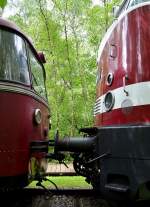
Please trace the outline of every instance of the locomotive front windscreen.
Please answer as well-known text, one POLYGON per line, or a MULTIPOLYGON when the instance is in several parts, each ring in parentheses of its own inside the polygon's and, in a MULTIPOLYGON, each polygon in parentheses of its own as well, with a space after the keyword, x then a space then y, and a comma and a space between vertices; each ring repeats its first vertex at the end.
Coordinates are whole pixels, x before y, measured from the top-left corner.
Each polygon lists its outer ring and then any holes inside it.
POLYGON ((28 67, 27 59, 26 48, 24 40, 19 36, 15 34, 4 30, 0 30, 0 80, 9 81, 13 81, 22 83, 28 85, 30 84, 29 74, 28 67))
POLYGON ((129 7, 134 6, 138 4, 146 2, 150 2, 150 0, 134 0, 130 1, 128 8, 129 7))

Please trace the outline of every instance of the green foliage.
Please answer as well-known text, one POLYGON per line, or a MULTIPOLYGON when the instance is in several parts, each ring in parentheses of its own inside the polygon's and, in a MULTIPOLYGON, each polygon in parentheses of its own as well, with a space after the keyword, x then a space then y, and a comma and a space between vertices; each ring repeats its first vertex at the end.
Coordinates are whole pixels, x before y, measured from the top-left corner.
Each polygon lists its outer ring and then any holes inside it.
MULTIPOLYGON (((78 188, 92 188, 92 186, 86 182, 84 177, 78 176, 60 176, 56 177, 52 176, 54 177, 48 177, 48 179, 53 181, 57 186, 59 188, 73 188, 71 187, 78 188)), ((48 181, 44 181, 42 184, 47 188, 54 188, 54 186, 48 181)), ((29 186, 30 187, 34 187, 35 189, 37 181, 33 181, 29 186)))
POLYGON ((27 35, 31 37, 37 48, 44 51, 47 59, 47 64, 45 65, 47 77, 46 86, 47 84, 48 97, 51 109, 52 126, 51 135, 49 136, 53 137, 56 129, 59 129, 61 136, 73 136, 78 135, 78 130, 82 127, 89 127, 93 125, 93 108, 95 96, 96 60, 96 54, 100 40, 104 34, 113 18, 112 19, 111 10, 113 5, 117 4, 117 0, 109 1, 100 6, 93 6, 91 0, 53 0, 49 1, 45 0, 21 0, 16 6, 14 3, 14 9, 17 8, 17 12, 14 16, 10 17, 27 35))
POLYGON ((7 3, 7 0, 0 0, 0 6, 3 10, 6 5, 7 3))

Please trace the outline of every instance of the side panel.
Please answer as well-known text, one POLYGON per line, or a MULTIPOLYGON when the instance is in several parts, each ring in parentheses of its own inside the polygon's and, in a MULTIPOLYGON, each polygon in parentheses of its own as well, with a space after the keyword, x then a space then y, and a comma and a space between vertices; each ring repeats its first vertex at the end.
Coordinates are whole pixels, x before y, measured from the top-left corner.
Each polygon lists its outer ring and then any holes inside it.
POLYGON ((29 90, 25 89, 21 90, 21 92, 16 92, 19 87, 5 86, 5 92, 4 87, 0 86, 0 112, 1 116, 0 123, 1 127, 0 128, 0 176, 14 176, 28 173, 28 168, 29 160, 31 156, 30 147, 31 142, 35 140, 45 140, 48 138, 49 116, 49 111, 47 106, 39 100, 35 96, 31 91, 29 96, 29 90), (40 109, 42 114, 42 120, 41 124, 37 125, 34 120, 34 115, 35 109, 40 109))

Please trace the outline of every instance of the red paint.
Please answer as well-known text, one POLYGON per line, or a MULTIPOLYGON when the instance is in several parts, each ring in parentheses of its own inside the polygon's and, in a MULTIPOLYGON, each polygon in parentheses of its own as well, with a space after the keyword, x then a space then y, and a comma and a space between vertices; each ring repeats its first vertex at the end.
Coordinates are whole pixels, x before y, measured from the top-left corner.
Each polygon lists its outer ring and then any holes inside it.
POLYGON ((144 105, 146 106, 136 106, 131 109, 131 110, 126 108, 122 109, 116 109, 112 111, 97 115, 95 119, 95 125, 98 126, 100 124, 99 120, 103 119, 103 123, 101 123, 104 126, 108 126, 119 125, 117 126, 124 125, 142 125, 143 123, 146 124, 150 124, 150 106, 148 105, 144 105), (113 121, 112 119, 113 116, 113 121), (125 111, 126 109, 126 113, 125 111), (129 110, 129 112, 127 111, 129 110))
MULTIPOLYGON (((123 78, 126 74, 128 77, 126 84, 128 85, 139 82, 150 81, 150 33, 150 6, 147 5, 133 10, 127 14, 121 19, 112 32, 104 48, 99 62, 98 67, 101 72, 101 79, 97 85, 97 98, 107 92, 120 87, 123 87, 123 78), (114 79, 112 85, 108 86, 106 83, 106 78, 109 73, 114 73, 114 79)), ((109 125, 122 124, 145 123, 149 120, 150 121, 147 111, 143 111, 143 106, 133 109, 138 115, 133 114, 133 112, 125 116, 121 110, 113 110, 97 116, 95 118, 95 125, 98 126, 109 125)), ((146 110, 150 111, 150 106, 146 106, 146 110)))
POLYGON ((0 123, 0 136, 1 134, 0 143, 0 164, 1 168, 0 172, 0 176, 10 176, 28 173, 28 166, 29 160, 31 156, 30 151, 30 145, 31 141, 36 140, 44 140, 48 138, 44 136, 44 127, 48 128, 49 123, 48 118, 48 114, 49 114, 47 106, 46 106, 38 101, 27 95, 18 94, 7 92, 0 92, 0 112, 1 116, 0 123), (35 124, 33 118, 34 112, 37 108, 41 109, 42 115, 42 124, 38 125, 35 124))

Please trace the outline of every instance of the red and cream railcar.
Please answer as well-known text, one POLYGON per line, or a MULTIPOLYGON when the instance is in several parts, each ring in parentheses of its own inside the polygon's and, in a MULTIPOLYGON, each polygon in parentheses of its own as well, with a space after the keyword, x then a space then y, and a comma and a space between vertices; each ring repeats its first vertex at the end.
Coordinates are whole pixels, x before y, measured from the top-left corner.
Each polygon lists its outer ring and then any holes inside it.
POLYGON ((49 117, 50 117, 46 92, 45 87, 45 72, 43 66, 44 58, 41 53, 37 53, 29 39, 12 23, 4 19, 0 18, 0 126, 0 188, 6 188, 23 187, 28 184, 30 177, 34 177, 38 174, 41 173, 45 165, 45 154, 47 153, 48 143, 49 117))
POLYGON ((94 109, 95 126, 98 130, 97 138, 98 144, 97 150, 100 155, 108 155, 99 160, 99 164, 101 171, 99 183, 100 189, 104 194, 115 195, 116 193, 133 195, 137 195, 137 192, 141 192, 140 189, 150 190, 150 114, 150 31, 150 1, 132 0, 125 0, 118 11, 118 15, 104 37, 100 45, 97 62, 98 66, 96 94, 97 97, 94 109))

